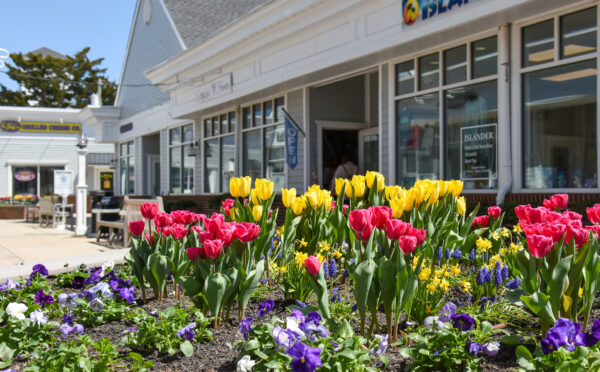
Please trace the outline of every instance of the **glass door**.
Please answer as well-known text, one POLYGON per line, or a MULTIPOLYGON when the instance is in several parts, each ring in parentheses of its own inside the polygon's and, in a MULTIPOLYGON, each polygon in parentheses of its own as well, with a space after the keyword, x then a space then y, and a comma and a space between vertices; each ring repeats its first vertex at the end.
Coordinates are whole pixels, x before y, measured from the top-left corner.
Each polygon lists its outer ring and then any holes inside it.
POLYGON ((379 162, 379 127, 374 127, 359 131, 359 167, 361 172, 364 173, 367 171, 380 171, 379 162))

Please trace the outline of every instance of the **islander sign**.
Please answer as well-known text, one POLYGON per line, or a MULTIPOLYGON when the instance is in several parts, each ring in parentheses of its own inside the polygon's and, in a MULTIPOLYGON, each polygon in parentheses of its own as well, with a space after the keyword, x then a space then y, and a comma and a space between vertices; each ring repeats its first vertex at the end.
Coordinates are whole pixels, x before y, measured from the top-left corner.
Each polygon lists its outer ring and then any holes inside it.
POLYGON ((418 20, 420 15, 422 21, 433 17, 437 14, 445 13, 451 11, 469 3, 469 0, 402 0, 403 10, 403 15, 404 23, 409 26, 413 24, 418 20))
POLYGON ((461 128, 461 180, 488 180, 497 178, 497 124, 487 124, 483 125, 471 126, 461 128))

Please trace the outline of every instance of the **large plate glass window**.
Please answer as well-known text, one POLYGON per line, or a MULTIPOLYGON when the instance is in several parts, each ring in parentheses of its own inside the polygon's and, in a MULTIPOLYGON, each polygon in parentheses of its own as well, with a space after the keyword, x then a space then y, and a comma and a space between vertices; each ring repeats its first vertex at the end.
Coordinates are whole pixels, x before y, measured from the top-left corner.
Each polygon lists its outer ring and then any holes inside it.
MULTIPOLYGON (((229 179, 234 176, 235 168, 235 137, 236 115, 235 111, 230 111, 213 116, 205 119, 205 122, 220 124, 220 132, 212 136, 205 136, 204 141, 204 154, 203 165, 204 183, 203 187, 205 193, 217 193, 229 191, 229 179)), ((248 117, 248 111, 243 111, 243 124, 245 128, 248 125, 246 120, 251 120, 251 116, 248 117)))
POLYGON ((169 129, 169 185, 170 193, 176 194, 189 193, 193 193, 194 187, 194 175, 195 153, 193 150, 194 142, 194 135, 193 124, 189 124, 180 127, 169 129))
POLYGON ((527 26, 522 28, 524 57, 523 68, 530 67, 521 71, 522 91, 522 187, 534 189, 581 189, 598 187, 597 174, 597 86, 598 82, 597 69, 598 64, 597 39, 597 7, 591 7, 527 26), (543 40, 546 47, 532 50, 532 40, 543 40), (557 54, 550 47, 560 50, 557 54), (539 35, 535 38, 529 37, 534 34, 539 35), (545 53, 549 49, 553 53, 545 53), (558 34, 558 40, 553 36, 558 34))

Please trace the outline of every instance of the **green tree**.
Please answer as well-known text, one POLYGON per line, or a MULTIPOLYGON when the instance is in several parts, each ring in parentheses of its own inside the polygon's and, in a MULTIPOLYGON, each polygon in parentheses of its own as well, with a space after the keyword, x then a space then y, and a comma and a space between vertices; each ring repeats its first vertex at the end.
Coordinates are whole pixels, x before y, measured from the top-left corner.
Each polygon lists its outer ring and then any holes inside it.
POLYGON ((15 106, 64 107, 82 108, 90 103, 90 96, 97 92, 98 84, 102 82, 102 104, 107 105, 113 105, 116 93, 116 83, 112 82, 105 76, 106 68, 99 67, 104 58, 90 60, 87 55, 90 48, 86 47, 74 55, 61 58, 48 55, 14 53, 10 54, 13 64, 6 63, 8 70, 7 75, 13 80, 19 84, 20 88, 13 91, 0 84, 0 105, 15 106))

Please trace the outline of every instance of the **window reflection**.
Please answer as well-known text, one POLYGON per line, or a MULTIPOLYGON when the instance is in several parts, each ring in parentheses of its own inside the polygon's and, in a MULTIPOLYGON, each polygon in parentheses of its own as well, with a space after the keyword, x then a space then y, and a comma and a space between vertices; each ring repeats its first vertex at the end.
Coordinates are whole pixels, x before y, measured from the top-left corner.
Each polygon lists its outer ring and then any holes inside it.
POLYGON ((261 178, 262 166, 261 132, 260 130, 256 130, 252 131, 246 132, 243 135, 243 144, 244 152, 243 161, 244 165, 243 169, 244 171, 243 175, 252 177, 253 178, 261 178))
POLYGON ((584 10, 561 17, 561 58, 570 57, 582 54, 595 52, 597 47, 597 9, 595 7, 584 10))
POLYGON ((524 67, 532 66, 551 61, 554 59, 554 22, 552 19, 542 22, 523 28, 522 35, 523 44, 522 61, 523 68, 524 67))
POLYGON ((219 192, 219 158, 218 139, 211 140, 205 141, 204 150, 204 188, 205 192, 211 193, 215 193, 219 192))
POLYGON ((229 182, 232 177, 234 177, 235 161, 235 139, 233 135, 229 136, 222 137, 221 142, 220 172, 221 174, 221 192, 225 192, 229 191, 229 182))
POLYGON ((490 75, 493 75, 497 73, 497 59, 498 55, 497 50, 497 37, 493 36, 482 40, 476 41, 471 44, 472 52, 471 50, 472 66, 472 78, 474 79, 490 75))
POLYGON ((285 142, 284 129, 284 125, 276 125, 278 126, 271 127, 265 130, 265 151, 266 177, 274 182, 275 189, 279 189, 285 186, 285 181, 284 167, 285 155, 284 148, 285 142))
POLYGON ((419 58, 419 90, 423 90, 433 88, 439 86, 439 57, 438 53, 435 53, 419 58))

